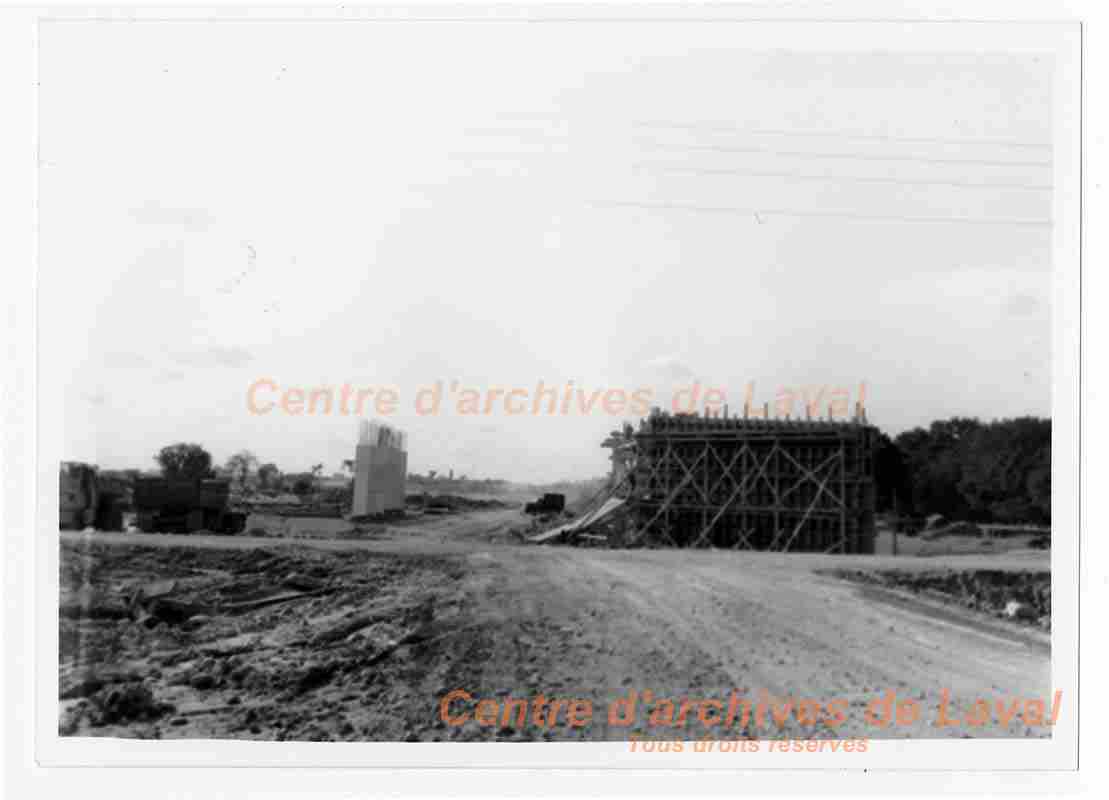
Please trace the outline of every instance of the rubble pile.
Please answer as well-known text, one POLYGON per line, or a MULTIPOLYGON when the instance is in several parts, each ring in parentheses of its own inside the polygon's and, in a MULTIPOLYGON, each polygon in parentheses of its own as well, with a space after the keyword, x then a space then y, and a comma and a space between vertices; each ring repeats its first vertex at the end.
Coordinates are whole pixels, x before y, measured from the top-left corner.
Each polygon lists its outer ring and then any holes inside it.
POLYGON ((65 735, 326 740, 400 737, 413 728, 405 708, 426 710, 426 699, 388 697, 394 691, 419 693, 417 682, 398 679, 394 673, 412 670, 428 675, 428 664, 445 657, 458 612, 460 571, 456 563, 437 557, 402 558, 360 551, 332 552, 290 547, 237 550, 213 550, 139 546, 121 547, 65 543, 61 559, 62 615, 60 621, 60 732, 65 735))
POLYGON ((619 547, 625 544, 630 526, 629 509, 624 499, 611 495, 596 498, 583 509, 580 515, 567 511, 554 514, 544 514, 533 518, 529 527, 518 531, 520 540, 536 544, 560 544, 581 547, 619 547))

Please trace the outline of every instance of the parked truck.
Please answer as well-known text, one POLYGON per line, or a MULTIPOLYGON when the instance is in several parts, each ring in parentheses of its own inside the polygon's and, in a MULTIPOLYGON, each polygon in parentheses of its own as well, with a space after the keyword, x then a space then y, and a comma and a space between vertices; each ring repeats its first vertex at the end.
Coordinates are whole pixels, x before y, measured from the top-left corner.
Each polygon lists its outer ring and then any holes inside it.
POLYGON ((59 519, 60 528, 81 530, 91 527, 101 530, 119 531, 123 529, 123 514, 128 504, 128 487, 118 480, 102 477, 95 466, 81 462, 61 462, 60 469, 59 519))
POLYGON ((565 507, 565 495, 556 493, 545 493, 539 500, 526 504, 524 513, 533 514, 561 513, 565 507))
POLYGON ((171 479, 163 477, 143 477, 136 480, 134 495, 137 527, 143 532, 188 533, 204 530, 216 533, 233 534, 245 529, 247 514, 229 509, 230 481, 217 479, 171 479))

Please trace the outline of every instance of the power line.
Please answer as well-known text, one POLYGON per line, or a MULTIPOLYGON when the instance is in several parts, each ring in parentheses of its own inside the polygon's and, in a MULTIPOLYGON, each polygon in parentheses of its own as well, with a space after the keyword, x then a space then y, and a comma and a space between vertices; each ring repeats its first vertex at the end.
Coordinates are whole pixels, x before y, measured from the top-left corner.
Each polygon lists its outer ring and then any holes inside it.
POLYGON ((702 130, 758 135, 790 136, 816 138, 842 138, 849 139, 917 143, 933 143, 978 146, 994 146, 1031 149, 1051 149, 1051 143, 982 138, 902 136, 842 131, 805 131, 786 129, 760 128, 748 128, 722 123, 684 123, 653 121, 638 121, 633 124, 639 127, 702 130))
POLYGON ((762 217, 779 216, 826 218, 840 218, 860 220, 914 223, 941 224, 945 223, 1031 227, 1048 227, 1052 224, 1050 220, 959 217, 937 217, 867 214, 851 212, 790 209, 719 207, 672 203, 653 203, 630 201, 603 201, 595 204, 602 207, 623 208, 635 208, 649 210, 667 210, 754 216, 760 223, 762 217))
POLYGON ((769 148, 745 147, 733 147, 718 145, 708 145, 690 144, 678 145, 665 143, 640 141, 639 144, 649 148, 673 151, 705 151, 739 153, 762 153, 780 156, 817 159, 842 159, 872 161, 906 161, 923 163, 1021 167, 1052 167, 1051 161, 1001 161, 978 159, 925 158, 913 156, 900 156, 865 154, 824 153, 805 151, 786 151, 769 148))
POLYGON ((963 188, 995 188, 1037 191, 1050 191, 1054 187, 1049 184, 1035 184, 957 181, 941 180, 919 180, 874 176, 834 175, 814 175, 802 173, 779 172, 720 168, 709 168, 691 167, 652 162, 638 162, 632 167, 646 169, 655 169, 664 172, 687 173, 709 175, 726 175, 746 177, 778 177, 797 180, 913 185, 925 185, 948 186, 963 188))
MULTIPOLYGON (((878 141, 935 144, 949 144, 965 146, 989 146, 1025 149, 1042 149, 1051 150, 1051 142, 1025 141, 991 138, 925 136, 907 136, 837 130, 820 131, 777 128, 749 127, 720 122, 705 122, 687 123, 652 120, 640 120, 630 122, 634 127, 714 131, 750 135, 778 136, 812 138, 839 138, 866 141, 878 141)), ((569 126, 570 122, 564 115, 550 112, 518 112, 504 111, 497 115, 504 118, 531 120, 557 120, 560 124, 569 126)))

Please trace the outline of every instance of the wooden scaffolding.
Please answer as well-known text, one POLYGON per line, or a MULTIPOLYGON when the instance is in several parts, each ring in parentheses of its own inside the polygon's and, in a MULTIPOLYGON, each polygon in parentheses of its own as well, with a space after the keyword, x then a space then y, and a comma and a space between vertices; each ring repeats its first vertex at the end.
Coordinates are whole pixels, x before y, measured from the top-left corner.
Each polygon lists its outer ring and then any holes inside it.
POLYGON ((635 460, 625 486, 633 520, 628 544, 670 547, 699 547, 839 553, 874 553, 874 446, 877 432, 860 413, 851 421, 771 419, 670 414, 653 411, 634 434, 635 460))

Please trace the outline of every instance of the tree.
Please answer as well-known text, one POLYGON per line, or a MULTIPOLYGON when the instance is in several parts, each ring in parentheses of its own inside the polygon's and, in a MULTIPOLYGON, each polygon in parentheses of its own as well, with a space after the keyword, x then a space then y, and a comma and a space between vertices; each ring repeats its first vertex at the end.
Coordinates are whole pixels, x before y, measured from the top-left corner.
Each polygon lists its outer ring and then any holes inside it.
POLYGON ((911 489, 911 504, 918 513, 934 513, 986 522, 1050 522, 1051 419, 1024 417, 983 423, 973 419, 955 418, 933 422, 928 429, 919 428, 901 433, 894 442, 903 455, 911 489))
POLYGON ((911 500, 911 489, 905 455, 895 442, 883 433, 879 432, 875 448, 875 466, 876 506, 878 510, 884 510, 907 507, 911 500))
POLYGON ((1040 522, 1050 518, 1050 455, 1051 427, 1050 420, 1025 417, 998 421, 982 428, 968 444, 959 490, 977 518, 1002 522, 1040 522))
POLYGON ((257 473, 260 489, 269 490, 280 488, 282 479, 281 471, 274 463, 267 463, 258 467, 257 473))
POLYGON ((1037 518, 1045 522, 1050 522, 1051 516, 1051 448, 1049 443, 1040 454, 1040 464, 1029 471, 1026 483, 1026 488, 1030 504, 1037 518))
POLYGON ((191 480, 212 477, 212 457, 202 446, 192 443, 178 443, 162 448, 155 457, 165 477, 174 480, 191 480))
POLYGON ((314 489, 314 481, 312 475, 302 473, 294 477, 292 483, 292 489, 293 493, 299 496, 307 495, 312 493, 314 489))
POLYGON ((251 475, 257 469, 258 463, 257 457, 249 451, 243 450, 232 455, 226 462, 225 467, 231 476, 232 480, 237 483, 240 491, 244 490, 251 475))
POLYGON ((956 417, 933 422, 928 429, 917 428, 900 434, 895 441, 904 456, 909 475, 911 505, 920 513, 938 513, 948 517, 963 517, 969 512, 970 506, 959 489, 970 443, 983 426, 977 419, 956 417))

